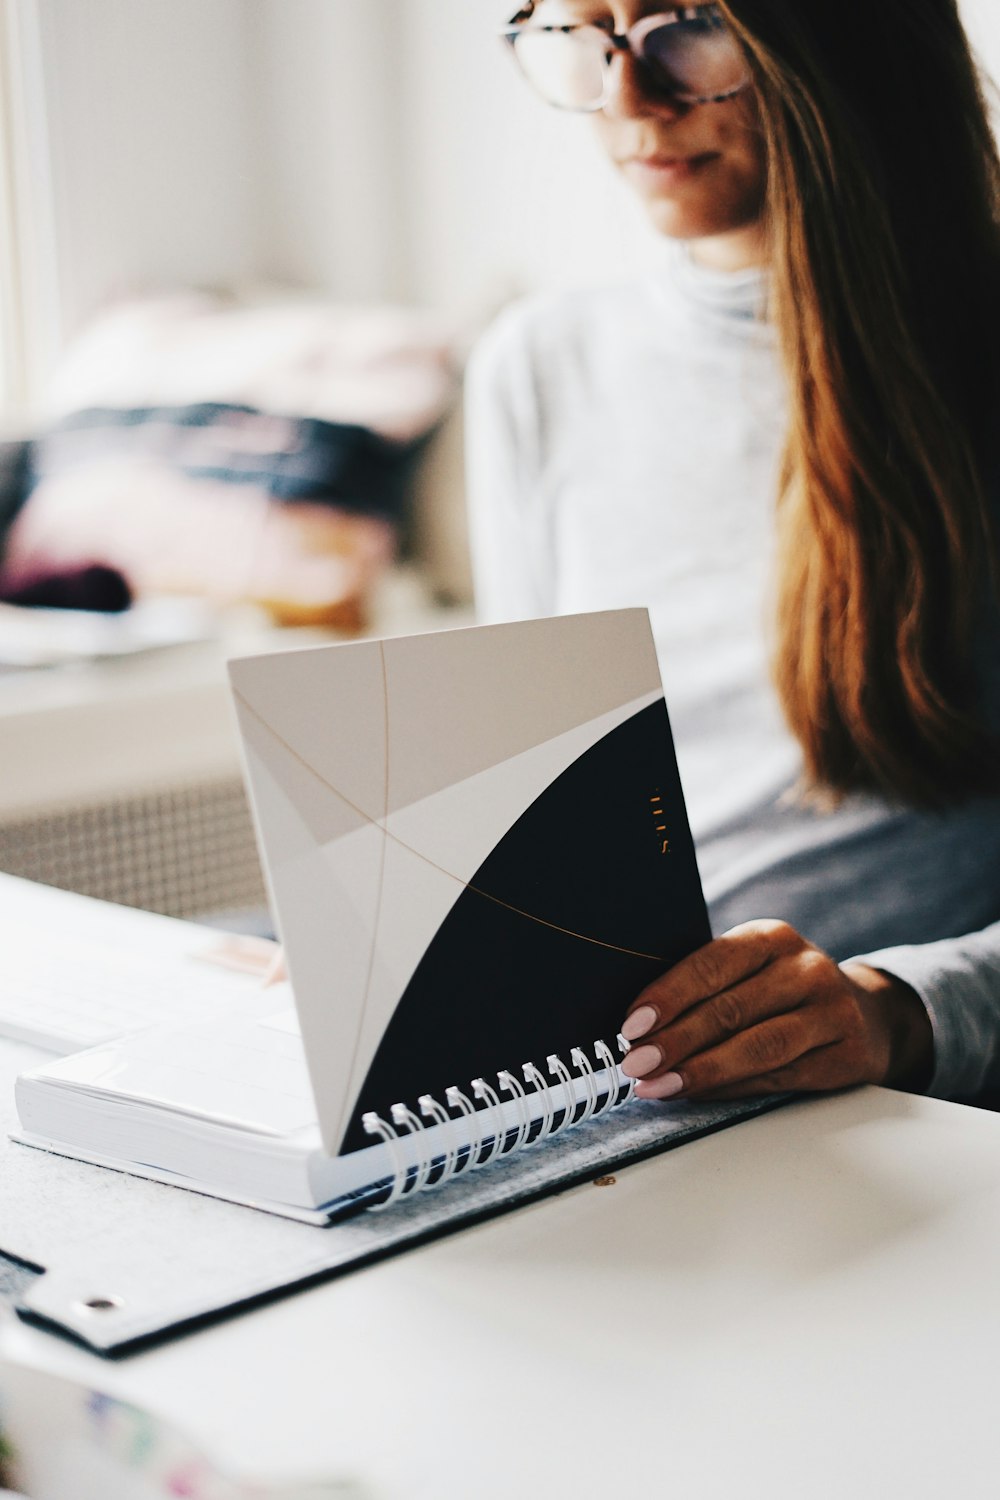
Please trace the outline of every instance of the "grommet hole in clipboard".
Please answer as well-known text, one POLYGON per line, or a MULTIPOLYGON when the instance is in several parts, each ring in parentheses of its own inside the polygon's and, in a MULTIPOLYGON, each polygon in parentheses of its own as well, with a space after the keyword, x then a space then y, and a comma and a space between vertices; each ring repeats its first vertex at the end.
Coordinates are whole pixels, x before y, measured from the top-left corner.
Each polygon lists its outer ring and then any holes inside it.
POLYGON ((115 1296, 96 1296, 78 1301, 75 1305, 77 1309, 85 1313, 104 1313, 121 1309, 125 1304, 122 1298, 115 1296))

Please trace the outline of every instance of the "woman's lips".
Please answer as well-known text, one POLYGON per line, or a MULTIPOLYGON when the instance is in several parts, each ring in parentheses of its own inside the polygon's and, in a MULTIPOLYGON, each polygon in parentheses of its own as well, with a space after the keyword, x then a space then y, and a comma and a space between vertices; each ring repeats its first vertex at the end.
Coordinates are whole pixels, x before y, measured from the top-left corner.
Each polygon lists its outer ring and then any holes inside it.
POLYGON ((694 177, 703 168, 718 158, 718 153, 710 152, 684 157, 673 157, 665 155, 627 157, 622 163, 623 169, 638 186, 657 187, 662 188, 680 184, 694 177))

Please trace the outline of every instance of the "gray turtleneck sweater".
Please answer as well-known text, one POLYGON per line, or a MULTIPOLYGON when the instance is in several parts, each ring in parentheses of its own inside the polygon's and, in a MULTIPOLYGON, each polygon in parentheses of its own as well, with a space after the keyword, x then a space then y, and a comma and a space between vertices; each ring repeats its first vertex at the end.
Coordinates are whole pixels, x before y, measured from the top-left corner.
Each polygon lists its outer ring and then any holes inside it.
MULTIPOLYGON (((532 299, 505 312, 480 344, 469 371, 467 411, 470 511, 478 612, 487 621, 641 605, 650 610, 683 782, 714 932, 754 917, 780 917, 837 958, 858 957, 907 981, 922 997, 934 1026, 936 1065, 930 1093, 969 1100, 1000 1087, 1000 800, 978 801, 946 814, 917 813, 866 794, 850 798, 833 813, 804 807, 790 796, 800 770, 800 751, 784 724, 767 671, 777 469, 784 428, 785 398, 772 328, 761 318, 762 274, 706 272, 672 248, 663 272, 619 286, 532 299)), ((997 640, 985 684, 991 713, 1000 715, 1000 646, 997 640)))

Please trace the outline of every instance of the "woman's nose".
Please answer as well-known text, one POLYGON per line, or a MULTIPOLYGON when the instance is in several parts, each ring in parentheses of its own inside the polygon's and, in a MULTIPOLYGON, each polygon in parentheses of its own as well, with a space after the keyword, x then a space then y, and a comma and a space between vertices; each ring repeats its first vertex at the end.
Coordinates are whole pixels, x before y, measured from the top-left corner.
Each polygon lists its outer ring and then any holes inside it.
POLYGON ((611 118, 632 118, 654 114, 660 117, 677 118, 690 107, 677 101, 651 84, 640 62, 630 53, 619 52, 611 59, 608 83, 608 96, 602 111, 611 118))

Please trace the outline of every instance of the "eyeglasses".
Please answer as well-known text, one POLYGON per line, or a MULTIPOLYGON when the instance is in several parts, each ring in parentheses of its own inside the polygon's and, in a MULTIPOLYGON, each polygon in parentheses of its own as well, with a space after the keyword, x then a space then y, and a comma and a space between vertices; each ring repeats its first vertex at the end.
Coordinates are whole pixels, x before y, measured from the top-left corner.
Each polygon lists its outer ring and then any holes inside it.
POLYGON ((547 103, 566 110, 594 112, 603 108, 610 97, 611 65, 616 52, 628 52, 635 59, 650 87, 681 103, 695 104, 725 101, 748 86, 751 80, 745 57, 716 4, 688 6, 645 17, 621 35, 601 24, 544 25, 532 22, 533 3, 525 6, 502 33, 527 81, 547 103))

